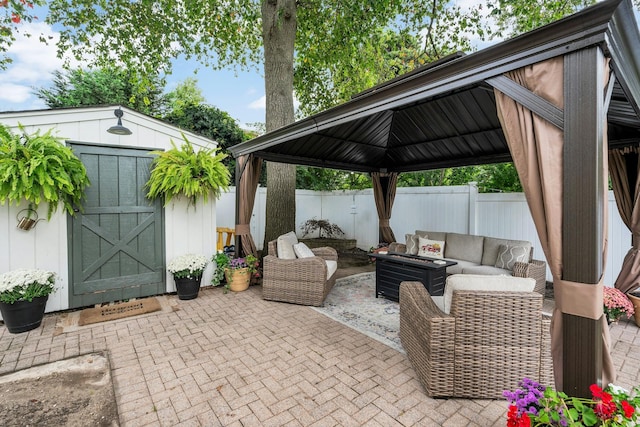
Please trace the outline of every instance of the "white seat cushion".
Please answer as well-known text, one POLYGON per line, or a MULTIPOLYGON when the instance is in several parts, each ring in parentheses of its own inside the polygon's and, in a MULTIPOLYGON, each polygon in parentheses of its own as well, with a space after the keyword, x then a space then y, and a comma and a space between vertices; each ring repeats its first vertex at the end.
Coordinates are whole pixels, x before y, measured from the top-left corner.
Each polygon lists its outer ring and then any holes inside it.
POLYGON ((444 304, 444 296, 431 296, 432 299, 439 309, 444 312, 445 311, 444 304))
POLYGON ((474 263, 467 261, 455 259, 451 259, 443 258, 446 260, 453 261, 457 263, 456 265, 451 266, 447 267, 446 271, 448 275, 457 274, 461 274, 465 268, 470 267, 474 267, 478 265, 474 263))
POLYGON ((326 260, 327 270, 327 279, 331 278, 333 274, 337 271, 337 267, 338 267, 337 261, 331 260, 326 260))
POLYGON ((470 290, 493 291, 505 291, 532 292, 536 283, 534 279, 530 278, 523 278, 504 275, 500 275, 496 276, 492 275, 455 274, 447 277, 443 297, 443 311, 448 314, 450 313, 451 304, 454 290, 470 290))

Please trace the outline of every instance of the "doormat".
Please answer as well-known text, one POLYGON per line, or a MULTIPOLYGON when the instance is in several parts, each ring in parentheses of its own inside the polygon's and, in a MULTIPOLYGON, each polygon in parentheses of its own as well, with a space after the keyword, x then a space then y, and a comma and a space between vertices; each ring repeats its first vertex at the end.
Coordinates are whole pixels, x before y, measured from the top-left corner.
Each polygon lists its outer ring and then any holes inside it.
POLYGON ((156 297, 138 300, 99 307, 85 309, 80 312, 80 316, 78 320, 78 325, 82 326, 106 321, 119 319, 142 314, 149 313, 161 310, 161 306, 156 297))

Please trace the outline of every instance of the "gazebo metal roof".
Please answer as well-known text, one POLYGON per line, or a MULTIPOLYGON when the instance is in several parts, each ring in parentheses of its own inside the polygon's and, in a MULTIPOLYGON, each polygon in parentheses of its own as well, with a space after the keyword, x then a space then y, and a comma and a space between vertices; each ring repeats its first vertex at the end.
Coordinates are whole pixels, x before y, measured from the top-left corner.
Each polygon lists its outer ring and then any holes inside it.
MULTIPOLYGON (((469 55, 458 53, 356 95, 348 102, 231 148, 233 156, 252 153, 261 158, 279 162, 364 172, 383 171, 411 171, 510 161, 511 157, 496 111, 494 87, 504 90, 509 82, 501 77, 503 73, 593 45, 599 45, 611 59, 616 78, 608 111, 609 147, 636 144, 640 138, 640 38, 630 1, 609 0, 551 24, 469 55)), ((562 113, 529 98, 534 108, 541 108, 562 123, 562 113)))

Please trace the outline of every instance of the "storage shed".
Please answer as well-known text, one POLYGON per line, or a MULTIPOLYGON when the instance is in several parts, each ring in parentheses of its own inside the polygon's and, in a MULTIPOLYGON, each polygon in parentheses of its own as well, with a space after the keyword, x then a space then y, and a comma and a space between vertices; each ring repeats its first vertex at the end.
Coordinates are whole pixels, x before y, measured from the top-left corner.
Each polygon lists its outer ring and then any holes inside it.
MULTIPOLYGON (((163 207, 161 200, 151 201, 145 197, 145 185, 149 176, 152 157, 149 151, 170 149, 172 140, 179 146, 184 135, 197 147, 210 147, 218 144, 214 141, 179 129, 166 123, 122 106, 122 124, 131 131, 131 135, 115 135, 106 131, 118 122, 114 112, 118 106, 102 106, 0 113, 0 123, 16 132, 20 124, 28 134, 53 129, 52 134, 63 139, 81 160, 87 169, 92 185, 87 189, 83 209, 72 216, 58 209, 50 221, 46 221, 47 205, 42 203, 37 212, 40 221, 31 229, 26 231, 17 227, 18 219, 28 206, 26 202, 19 206, 0 204, 0 274, 18 268, 38 268, 57 272, 57 291, 48 299, 47 312, 69 309, 175 291, 174 279, 166 270, 167 261, 186 253, 197 253, 210 257, 215 253, 216 203, 211 198, 206 205, 200 201, 195 208, 182 199, 163 207)), ((212 274, 212 267, 209 263, 201 284, 209 284, 212 274)))

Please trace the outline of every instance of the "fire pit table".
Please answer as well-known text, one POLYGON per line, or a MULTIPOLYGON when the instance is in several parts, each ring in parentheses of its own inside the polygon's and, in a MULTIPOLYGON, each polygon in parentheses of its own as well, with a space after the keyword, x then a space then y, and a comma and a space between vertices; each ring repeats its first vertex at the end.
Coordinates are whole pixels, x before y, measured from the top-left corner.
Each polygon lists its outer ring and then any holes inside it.
POLYGON ((376 260, 376 298, 380 296, 396 301, 399 301, 399 286, 402 281, 421 281, 431 296, 439 296, 443 295, 446 276, 446 268, 458 263, 442 259, 421 257, 414 255, 409 255, 401 253, 390 252, 386 253, 369 254, 376 260))

